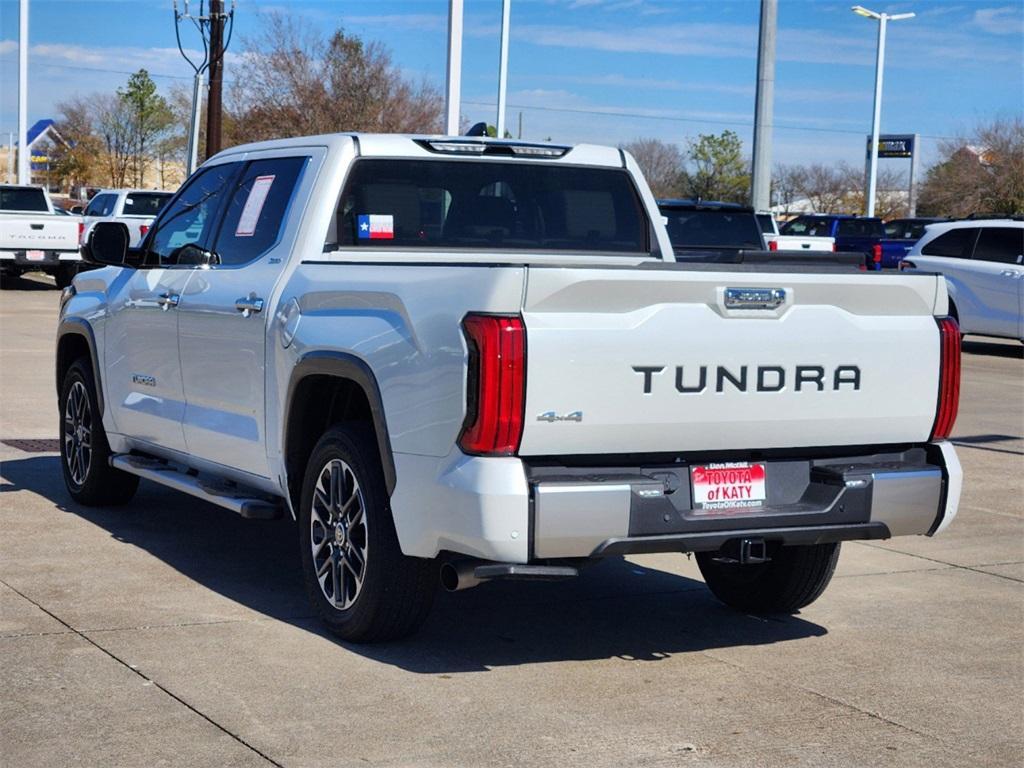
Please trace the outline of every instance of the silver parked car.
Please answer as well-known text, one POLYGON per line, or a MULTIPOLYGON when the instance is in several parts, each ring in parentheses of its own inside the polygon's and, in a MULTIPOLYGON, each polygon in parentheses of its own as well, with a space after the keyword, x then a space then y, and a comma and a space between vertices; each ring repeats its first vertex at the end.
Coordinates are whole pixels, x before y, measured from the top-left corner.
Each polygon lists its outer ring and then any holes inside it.
POLYGON ((914 245, 900 265, 900 270, 913 271, 941 272, 946 278, 950 301, 950 313, 958 318, 962 332, 1024 340, 1024 219, 974 219, 929 225, 921 239, 914 245))

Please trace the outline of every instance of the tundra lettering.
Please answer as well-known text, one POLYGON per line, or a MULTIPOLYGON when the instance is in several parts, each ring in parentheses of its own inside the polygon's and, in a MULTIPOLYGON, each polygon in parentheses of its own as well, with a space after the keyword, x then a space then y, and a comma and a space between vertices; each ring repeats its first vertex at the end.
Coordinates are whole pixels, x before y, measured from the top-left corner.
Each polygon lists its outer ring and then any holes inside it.
MULTIPOLYGON (((787 377, 786 368, 776 365, 756 366, 756 391, 772 393, 785 391, 787 377)), ((737 373, 724 366, 716 366, 716 393, 725 393, 727 383, 738 392, 748 392, 748 365, 740 365, 737 373)), ((861 390, 861 371, 858 365, 844 365, 836 367, 832 380, 832 391, 838 391, 845 385, 854 391, 861 390)), ((802 391, 805 384, 815 384, 818 391, 824 391, 825 367, 800 365, 795 367, 795 391, 802 391)), ((707 385, 708 365, 700 365, 698 369, 698 382, 694 385, 687 385, 684 379, 686 366, 675 366, 675 389, 681 394, 694 394, 703 392, 707 385)), ((643 394, 653 394, 653 376, 660 374, 665 370, 665 366, 633 366, 631 370, 643 376, 643 394)))

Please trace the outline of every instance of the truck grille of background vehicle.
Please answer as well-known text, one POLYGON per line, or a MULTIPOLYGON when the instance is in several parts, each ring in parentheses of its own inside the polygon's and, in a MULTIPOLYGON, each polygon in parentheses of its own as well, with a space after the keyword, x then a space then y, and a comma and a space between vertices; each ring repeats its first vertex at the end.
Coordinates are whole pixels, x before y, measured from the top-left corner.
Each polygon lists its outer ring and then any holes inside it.
POLYGON ((957 416, 960 385, 961 351, 960 329, 956 320, 951 317, 936 318, 940 332, 940 376, 938 402, 935 420, 930 440, 943 440, 949 438, 957 416))
POLYGON ((518 449, 523 429, 525 394, 525 327, 520 316, 470 314, 463 320, 463 329, 470 352, 467 386, 467 416, 459 441, 460 448, 469 455, 514 455, 518 449))

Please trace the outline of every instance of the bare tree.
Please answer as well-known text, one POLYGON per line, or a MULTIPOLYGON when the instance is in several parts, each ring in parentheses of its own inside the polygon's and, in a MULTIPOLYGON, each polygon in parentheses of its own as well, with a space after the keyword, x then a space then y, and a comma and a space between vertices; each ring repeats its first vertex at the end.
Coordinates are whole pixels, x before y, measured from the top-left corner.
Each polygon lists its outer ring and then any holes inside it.
POLYGON ((971 137, 965 137, 939 145, 942 159, 929 169, 921 190, 919 212, 936 215, 965 216, 973 213, 1011 215, 1024 213, 1024 119, 1016 117, 998 119, 986 125, 979 126, 971 137))
POLYGON ((620 146, 622 149, 630 153, 640 167, 655 197, 662 198, 678 196, 682 193, 682 183, 684 176, 684 158, 679 148, 674 144, 651 138, 639 138, 620 146))
POLYGON ((306 24, 280 14, 269 14, 261 34, 246 41, 245 74, 237 79, 229 97, 225 125, 227 144, 281 137, 354 130, 388 132, 438 132, 442 127, 443 100, 439 91, 425 82, 415 83, 404 77, 385 47, 375 42, 367 43, 339 28, 326 38, 306 24))
POLYGON ((114 187, 122 187, 126 186, 134 145, 130 111, 125 101, 115 94, 93 96, 96 129, 103 142, 109 184, 114 187))
POLYGON ((802 197, 801 190, 804 185, 804 177, 805 170, 802 166, 777 164, 772 175, 772 192, 771 197, 773 205, 784 206, 783 213, 788 214, 793 204, 802 197))
POLYGON ((54 161, 52 168, 60 178, 61 186, 68 192, 74 187, 85 184, 103 175, 103 164, 102 159, 103 141, 96 132, 94 124, 94 106, 92 100, 80 97, 74 97, 58 104, 59 117, 56 126, 58 132, 67 144, 58 143, 54 148, 54 161))

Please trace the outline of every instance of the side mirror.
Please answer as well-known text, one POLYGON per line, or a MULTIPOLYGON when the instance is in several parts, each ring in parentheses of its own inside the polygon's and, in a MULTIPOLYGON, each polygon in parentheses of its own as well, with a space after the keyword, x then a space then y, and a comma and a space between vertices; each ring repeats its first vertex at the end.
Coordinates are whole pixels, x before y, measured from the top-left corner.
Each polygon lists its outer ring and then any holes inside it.
POLYGON ((125 224, 118 222, 97 222, 90 230, 86 242, 82 247, 81 253, 83 260, 90 264, 101 265, 126 266, 126 258, 130 241, 129 230, 125 224))

